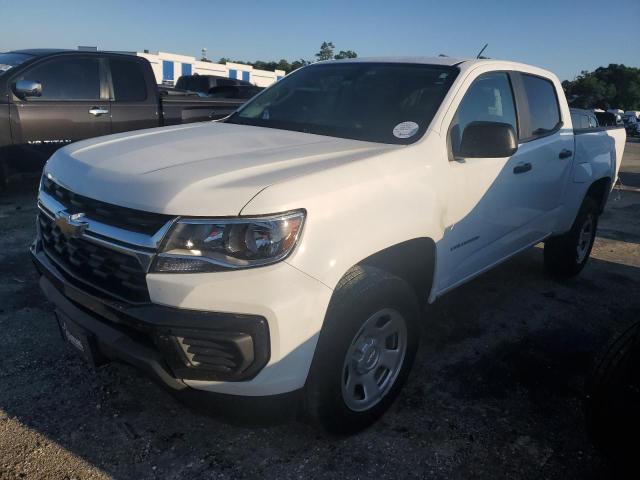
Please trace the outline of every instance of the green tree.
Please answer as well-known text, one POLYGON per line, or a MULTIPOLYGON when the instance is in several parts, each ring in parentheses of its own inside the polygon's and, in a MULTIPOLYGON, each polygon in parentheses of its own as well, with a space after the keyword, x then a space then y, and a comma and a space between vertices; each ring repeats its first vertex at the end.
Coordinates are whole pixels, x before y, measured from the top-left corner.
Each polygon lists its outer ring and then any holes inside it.
POLYGON ((292 62, 291 62, 290 66, 290 70, 285 72, 289 73, 292 71, 297 70, 297 69, 305 66, 311 63, 312 62, 303 59, 299 59, 292 62))
POLYGON ((566 93, 571 106, 581 108, 619 108, 625 110, 640 110, 640 69, 619 64, 611 64, 606 67, 600 67, 592 72, 584 71, 573 81, 564 81, 562 85, 566 93))
POLYGON ((318 61, 331 60, 334 56, 334 49, 335 47, 333 43, 324 41, 321 46, 319 52, 314 55, 318 61))
POLYGON ((338 60, 341 59, 353 58, 357 58, 357 53, 351 50, 347 50, 347 51, 342 50, 333 57, 338 60))

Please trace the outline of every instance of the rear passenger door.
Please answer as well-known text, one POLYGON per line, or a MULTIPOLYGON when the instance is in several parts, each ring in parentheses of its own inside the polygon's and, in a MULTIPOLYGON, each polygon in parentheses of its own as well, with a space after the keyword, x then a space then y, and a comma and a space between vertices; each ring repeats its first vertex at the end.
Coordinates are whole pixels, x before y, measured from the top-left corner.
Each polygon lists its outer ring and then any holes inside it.
POLYGON ((113 57, 108 59, 109 73, 111 116, 111 128, 113 133, 123 132, 159 126, 160 124, 158 108, 157 87, 154 80, 145 75, 145 65, 136 57, 113 57))
POLYGON ((520 124, 518 157, 520 162, 528 166, 528 171, 522 173, 523 180, 520 185, 518 194, 521 200, 526 203, 534 218, 529 227, 533 234, 543 235, 552 230, 555 215, 559 214, 563 201, 566 185, 570 174, 573 155, 574 137, 571 129, 562 129, 563 125, 555 85, 548 79, 525 73, 514 73, 512 76, 516 93, 520 124))

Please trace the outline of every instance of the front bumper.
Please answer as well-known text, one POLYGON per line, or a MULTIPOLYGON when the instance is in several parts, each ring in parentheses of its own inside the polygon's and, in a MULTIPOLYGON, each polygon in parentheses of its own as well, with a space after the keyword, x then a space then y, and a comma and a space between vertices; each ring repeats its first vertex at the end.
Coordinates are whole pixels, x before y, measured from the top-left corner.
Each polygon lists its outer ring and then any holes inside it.
POLYGON ((181 379, 239 381, 251 379, 267 364, 270 354, 269 330, 266 320, 260 316, 186 310, 153 304, 131 305, 90 295, 74 285, 71 280, 52 262, 44 252, 31 248, 32 257, 37 269, 41 273, 40 286, 48 299, 55 304, 58 312, 70 318, 94 338, 101 354, 109 358, 116 358, 140 367, 152 373, 171 388, 185 387, 181 379))
POLYGON ((140 367, 174 390, 191 388, 217 393, 248 396, 270 396, 296 391, 304 385, 331 292, 329 288, 285 263, 263 268, 244 271, 203 274, 150 274, 146 276, 152 303, 136 305, 103 298, 87 292, 61 272, 44 252, 31 249, 33 261, 41 275, 40 285, 48 299, 54 303, 57 309, 92 335, 102 355, 140 367), (247 354, 240 356, 241 369, 231 373, 193 367, 182 343, 194 339, 194 331, 198 341, 204 336, 215 342, 221 339, 236 344, 235 351, 247 354), (245 312, 240 314, 220 312, 245 312))

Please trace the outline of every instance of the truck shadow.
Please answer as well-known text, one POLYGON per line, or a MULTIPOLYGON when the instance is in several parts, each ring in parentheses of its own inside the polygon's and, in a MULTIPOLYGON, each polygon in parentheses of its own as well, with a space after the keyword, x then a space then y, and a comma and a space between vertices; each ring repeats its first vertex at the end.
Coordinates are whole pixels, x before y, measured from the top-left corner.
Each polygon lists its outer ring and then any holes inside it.
MULTIPOLYGON (((27 427, 27 433, 11 440, 19 447, 35 437, 40 444, 54 443, 114 478, 203 477, 215 472, 232 476, 264 476, 293 471, 303 463, 313 462, 319 475, 354 470, 379 462, 378 455, 399 444, 409 457, 441 455, 482 457, 487 465, 501 460, 505 448, 514 452, 514 463, 535 461, 585 479, 602 467, 586 439, 579 405, 584 377, 594 353, 617 325, 640 313, 640 304, 628 300, 640 298, 640 269, 613 262, 592 259, 582 276, 568 283, 555 283, 542 272, 540 248, 533 248, 454 291, 426 309, 422 343, 411 378, 396 405, 378 424, 355 438, 335 439, 325 437, 302 422, 291 422, 265 428, 232 425, 228 419, 242 423, 243 412, 209 412, 208 416, 189 408, 128 366, 111 364, 93 373, 60 338, 47 303, 28 293, 36 290, 35 275, 29 272, 0 317, 2 340, 5 355, 0 364, 0 424, 27 427), (569 459, 558 452, 585 452, 582 458, 569 459)), ((406 470, 404 455, 386 462, 389 474, 406 470)), ((15 269, 26 261, 26 256, 16 259, 15 269)), ((2 266, 3 277, 12 273, 2 266)), ((26 446, 21 455, 30 455, 26 446)))
MULTIPOLYGON (((37 277, 30 268, 25 241, 16 255, 6 257, 0 267, 1 297, 6 300, 0 311, 0 342, 5 353, 0 359, 0 430, 21 432, 0 448, 25 457, 23 461, 38 461, 33 444, 58 445, 69 458, 81 460, 114 478, 153 478, 210 477, 214 472, 231 477, 292 475, 301 466, 311 464, 316 475, 357 474, 375 465, 377 475, 402 476, 411 472, 426 476, 438 462, 444 462, 445 477, 479 475, 474 464, 485 470, 484 477, 493 478, 498 464, 504 472, 544 471, 551 477, 590 478, 602 470, 602 462, 589 445, 580 408, 583 381, 593 356, 615 328, 640 312, 640 269, 616 258, 592 259, 582 275, 571 282, 559 283, 543 274, 541 248, 532 248, 442 298, 424 311, 423 341, 410 379, 394 408, 370 429, 357 436, 344 439, 327 438, 302 422, 290 422, 268 427, 242 426, 244 412, 209 411, 207 415, 186 406, 129 366, 113 364, 92 372, 60 338, 50 307, 37 293, 37 277), (386 458, 383 469, 379 468, 381 454, 386 458), (422 465, 415 459, 433 459, 422 465)), ((475 208, 484 208, 487 197, 475 208)), ((60 471, 61 478, 73 472, 60 471)))

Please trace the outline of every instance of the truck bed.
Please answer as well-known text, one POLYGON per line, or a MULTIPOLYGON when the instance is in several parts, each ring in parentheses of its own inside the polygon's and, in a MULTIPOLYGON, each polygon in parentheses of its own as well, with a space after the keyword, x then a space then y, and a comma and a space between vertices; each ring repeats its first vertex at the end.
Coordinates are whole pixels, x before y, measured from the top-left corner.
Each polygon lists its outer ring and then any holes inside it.
POLYGON ((245 100, 229 99, 216 99, 204 98, 187 95, 183 96, 175 95, 169 96, 162 96, 160 100, 163 114, 163 125, 170 125, 220 119, 229 115, 245 102, 245 100))

